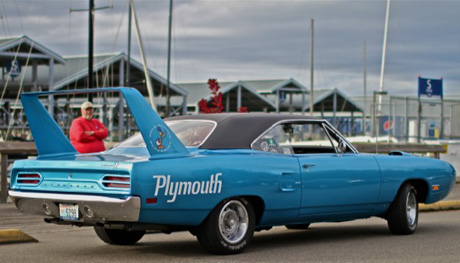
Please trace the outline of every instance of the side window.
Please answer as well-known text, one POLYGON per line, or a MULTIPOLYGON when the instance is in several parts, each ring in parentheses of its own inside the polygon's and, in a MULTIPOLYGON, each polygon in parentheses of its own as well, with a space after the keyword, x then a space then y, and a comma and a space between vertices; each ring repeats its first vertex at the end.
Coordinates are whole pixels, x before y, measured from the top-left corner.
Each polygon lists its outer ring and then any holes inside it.
POLYGON ((253 143, 253 149, 255 150, 288 154, 302 154, 325 153, 336 153, 336 148, 339 142, 335 139, 330 137, 320 122, 314 122, 308 123, 304 123, 286 123, 278 125, 273 128, 266 133, 259 139, 253 143))
POLYGON ((290 138, 289 134, 284 131, 284 125, 277 125, 266 133, 252 144, 252 148, 255 150, 267 152, 287 154, 292 154, 293 152, 289 142, 290 138))

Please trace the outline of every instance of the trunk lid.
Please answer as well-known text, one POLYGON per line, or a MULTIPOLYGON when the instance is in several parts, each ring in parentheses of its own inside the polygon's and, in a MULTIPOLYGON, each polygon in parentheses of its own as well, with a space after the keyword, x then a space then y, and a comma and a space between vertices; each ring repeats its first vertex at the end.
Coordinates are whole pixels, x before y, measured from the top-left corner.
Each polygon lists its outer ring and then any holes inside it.
POLYGON ((133 162, 137 159, 133 157, 128 157, 105 155, 74 155, 73 158, 61 156, 61 158, 55 158, 51 160, 42 159, 38 160, 26 160, 16 161, 13 166, 11 173, 10 189, 13 190, 58 193, 73 193, 102 195, 107 195, 117 197, 125 197, 131 195, 132 175, 133 162))

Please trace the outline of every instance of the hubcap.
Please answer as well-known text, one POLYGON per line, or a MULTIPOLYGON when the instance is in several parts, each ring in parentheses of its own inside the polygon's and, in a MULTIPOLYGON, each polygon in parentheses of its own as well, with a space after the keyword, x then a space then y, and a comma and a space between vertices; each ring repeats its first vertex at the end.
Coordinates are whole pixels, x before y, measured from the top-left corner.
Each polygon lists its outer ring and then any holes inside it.
POLYGON ((410 226, 414 226, 416 222, 417 212, 417 206, 415 194, 412 191, 408 193, 406 200, 406 213, 408 222, 410 226))
POLYGON ((232 200, 224 205, 220 213, 218 222, 219 230, 223 239, 227 242, 231 244, 235 244, 241 241, 245 237, 248 227, 249 220, 247 211, 243 204, 237 200, 232 200))

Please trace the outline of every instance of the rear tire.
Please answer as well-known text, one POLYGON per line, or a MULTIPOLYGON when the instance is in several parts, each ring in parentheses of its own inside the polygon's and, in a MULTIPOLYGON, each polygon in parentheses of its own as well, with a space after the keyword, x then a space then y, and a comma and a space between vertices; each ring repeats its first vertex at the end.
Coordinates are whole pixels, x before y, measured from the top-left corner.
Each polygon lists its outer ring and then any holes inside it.
POLYGON ((210 214, 201 225, 197 228, 196 235, 199 242, 206 250, 214 254, 236 254, 242 252, 249 244, 253 236, 255 227, 255 213, 251 204, 244 198, 237 198, 233 199, 228 199, 220 203, 210 214))
POLYGON ((106 243, 113 245, 132 245, 136 243, 144 236, 145 232, 146 231, 130 231, 115 229, 107 229, 101 226, 94 226, 94 229, 97 235, 100 239, 106 243))
POLYGON ((388 226, 390 230, 393 234, 400 235, 407 235, 412 234, 416 231, 418 223, 418 218, 419 214, 416 190, 413 185, 409 184, 404 184, 400 189, 394 201, 390 207, 388 213, 387 218, 388 226))

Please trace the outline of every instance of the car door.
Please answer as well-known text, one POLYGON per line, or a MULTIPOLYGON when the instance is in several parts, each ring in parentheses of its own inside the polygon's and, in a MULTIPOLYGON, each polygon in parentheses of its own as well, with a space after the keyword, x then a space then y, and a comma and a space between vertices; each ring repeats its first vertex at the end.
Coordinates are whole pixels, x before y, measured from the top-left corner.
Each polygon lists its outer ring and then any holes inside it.
POLYGON ((342 220, 369 216, 378 199, 380 187, 380 174, 378 165, 373 155, 365 155, 357 153, 351 145, 347 145, 341 136, 325 122, 310 122, 293 126, 293 137, 297 140, 290 143, 300 164, 301 172, 301 186, 302 192, 301 201, 300 216, 309 218, 313 221, 319 221, 342 220), (343 153, 336 152, 341 140, 344 144, 343 153))
POLYGON ((352 153, 347 153, 342 155, 332 154, 312 154, 298 155, 299 163, 302 169, 301 175, 302 187, 302 191, 300 215, 314 217, 325 220, 335 219, 345 219, 349 217, 365 217, 369 215, 378 199, 380 187, 380 179, 377 165, 373 156, 368 156, 352 153))

